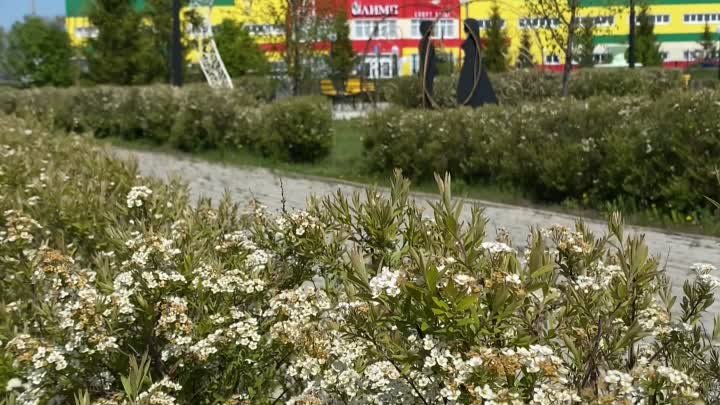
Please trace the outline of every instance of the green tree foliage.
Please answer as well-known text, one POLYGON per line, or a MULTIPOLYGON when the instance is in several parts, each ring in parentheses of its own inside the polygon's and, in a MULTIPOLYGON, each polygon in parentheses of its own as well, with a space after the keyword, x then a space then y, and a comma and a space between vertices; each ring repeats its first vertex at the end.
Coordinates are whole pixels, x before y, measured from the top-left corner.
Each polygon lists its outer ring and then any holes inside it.
POLYGON ((45 85, 66 86, 73 84, 76 70, 72 61, 73 51, 70 40, 61 23, 50 21, 36 17, 28 17, 21 22, 15 23, 4 41, 0 39, 4 44, 0 48, 4 48, 2 55, 2 66, 0 70, 11 78, 30 86, 41 86, 45 85))
POLYGON ((0 27, 0 78, 6 75, 6 70, 4 64, 5 54, 7 46, 7 35, 3 27, 0 27))
POLYGON ((488 27, 486 33, 486 40, 485 44, 486 48, 484 54, 484 62, 489 71, 494 72, 502 72, 507 70, 507 57, 508 43, 506 34, 503 28, 503 22, 497 4, 493 5, 488 27))
POLYGON ((646 5, 642 7, 637 19, 638 23, 636 34, 636 44, 637 60, 644 66, 658 66, 662 65, 663 60, 659 50, 659 45, 654 34, 654 22, 652 17, 648 13, 648 8, 646 5))
POLYGON ((140 47, 142 17, 133 7, 133 2, 129 0, 94 0, 88 17, 91 24, 98 29, 98 37, 89 39, 85 52, 88 63, 90 79, 98 83, 108 83, 124 85, 142 83, 142 72, 146 65, 137 51, 140 47))
POLYGON ((534 66, 532 51, 532 39, 529 30, 526 29, 522 31, 520 42, 518 55, 517 68, 530 68, 534 66))
POLYGON ((85 53, 88 62, 90 79, 98 83, 106 83, 126 85, 131 84, 143 84, 167 80, 169 76, 169 52, 172 27, 171 0, 147 0, 142 11, 136 9, 132 0, 94 0, 88 16, 90 23, 98 29, 98 36, 89 40, 85 53))
POLYGON ((584 19, 578 32, 577 43, 578 50, 577 59, 580 66, 585 68, 594 66, 594 61, 593 57, 594 51, 594 39, 595 25, 591 18, 584 19))
POLYGON ((708 24, 706 23, 699 43, 703 49, 704 59, 707 61, 714 59, 717 52, 715 46, 715 40, 708 24))
POLYGON ((240 23, 230 20, 224 20, 222 23, 213 29, 215 40, 226 67, 231 77, 235 77, 250 74, 263 74, 268 72, 269 68, 269 64, 265 55, 254 40, 240 23))
POLYGON ((331 52, 328 61, 332 77, 337 80, 343 80, 347 78, 352 71, 355 61, 355 54, 352 47, 352 43, 350 39, 350 30, 347 17, 344 11, 340 11, 336 15, 333 22, 333 32, 335 36, 333 43, 331 52))

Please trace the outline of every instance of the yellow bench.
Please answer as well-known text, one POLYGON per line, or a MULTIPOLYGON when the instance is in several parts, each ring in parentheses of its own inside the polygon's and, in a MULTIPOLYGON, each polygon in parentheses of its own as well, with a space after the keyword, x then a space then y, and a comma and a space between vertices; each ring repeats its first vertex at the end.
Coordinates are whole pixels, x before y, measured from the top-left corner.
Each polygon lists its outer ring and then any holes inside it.
POLYGON ((363 84, 363 93, 369 94, 377 92, 376 91, 376 87, 375 82, 369 81, 365 81, 363 84))
POLYGON ((362 78, 355 77, 347 80, 344 84, 344 88, 339 89, 331 79, 324 79, 320 80, 320 88, 321 94, 332 99, 333 102, 346 97, 352 98, 353 104, 355 104, 356 96, 367 95, 369 100, 371 94, 376 93, 376 86, 374 82, 360 79, 362 78))
POLYGON ((336 97, 340 94, 339 93, 335 87, 334 83, 330 80, 326 79, 324 79, 320 81, 321 94, 332 98, 336 97))

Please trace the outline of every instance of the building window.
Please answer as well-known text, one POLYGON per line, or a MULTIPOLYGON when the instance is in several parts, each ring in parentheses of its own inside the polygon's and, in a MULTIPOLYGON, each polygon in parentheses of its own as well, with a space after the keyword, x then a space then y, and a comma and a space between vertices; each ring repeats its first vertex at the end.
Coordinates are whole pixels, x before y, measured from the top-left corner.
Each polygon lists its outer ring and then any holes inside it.
MULTIPOLYGON (((488 29, 490 26, 491 20, 489 19, 486 19, 482 20, 478 20, 480 30, 481 29, 488 29)), ((505 20, 501 19, 501 28, 505 28, 506 23, 505 20)))
POLYGON ((413 54, 411 58, 411 73, 414 75, 418 73, 419 71, 420 66, 419 59, 419 54, 413 54))
POLYGON ((669 55, 668 56, 668 52, 662 51, 659 52, 661 57, 663 61, 667 60, 669 55))
POLYGON ((703 24, 720 21, 720 13, 705 13, 703 14, 686 14, 682 17, 685 24, 703 24))
POLYGON ((535 29, 542 28, 557 28, 560 24, 560 20, 557 18, 529 18, 519 18, 519 24, 520 28, 531 28, 535 29))
POLYGON ((615 16, 593 16, 591 17, 578 17, 577 21, 579 25, 584 25, 589 21, 596 27, 610 27, 614 26, 615 22, 615 16))
POLYGON ((266 24, 245 24, 244 29, 252 36, 269 36, 274 37, 283 35, 283 30, 281 26, 266 24))
POLYGON ((545 64, 548 65, 559 65, 560 63, 560 58, 555 54, 545 55, 545 64))
POLYGON ((693 60, 700 59, 703 55, 703 51, 701 50, 685 50, 683 54, 685 60, 688 61, 695 61, 693 60))
POLYGON ((398 37, 397 28, 397 20, 362 20, 358 19, 353 21, 353 30, 352 28, 353 39, 366 39, 370 38, 393 39, 398 37))
MULTIPOLYGON (((668 25, 670 22, 670 15, 648 15, 648 16, 653 24, 654 25, 668 25)), ((639 18, 636 18, 636 25, 640 25, 640 21, 639 18)))
MULTIPOLYGON (((433 37, 438 38, 458 38, 457 24, 457 20, 449 19, 442 19, 437 21, 433 28, 433 37)), ((421 38, 420 26, 421 20, 415 19, 411 21, 411 38, 421 38)))
POLYGON ((597 53, 593 54, 593 60, 594 64, 607 64, 612 63, 613 59, 613 58, 612 54, 606 53, 597 53))
POLYGON ((90 27, 80 27, 75 29, 75 35, 79 38, 83 39, 92 38, 96 38, 98 34, 98 30, 96 27, 92 27, 88 26, 90 27))

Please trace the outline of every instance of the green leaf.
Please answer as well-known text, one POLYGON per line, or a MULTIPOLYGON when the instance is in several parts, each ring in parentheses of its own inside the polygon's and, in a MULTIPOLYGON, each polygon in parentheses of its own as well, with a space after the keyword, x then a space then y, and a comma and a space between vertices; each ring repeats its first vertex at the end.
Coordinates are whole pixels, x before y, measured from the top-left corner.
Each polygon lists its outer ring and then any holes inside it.
POLYGON ((464 312, 466 310, 476 305, 478 297, 474 296, 468 296, 462 299, 461 299, 457 307, 458 311, 464 312))
POLYGON ((426 285, 431 292, 435 292, 437 284, 440 276, 435 266, 431 266, 426 270, 425 275, 426 285))

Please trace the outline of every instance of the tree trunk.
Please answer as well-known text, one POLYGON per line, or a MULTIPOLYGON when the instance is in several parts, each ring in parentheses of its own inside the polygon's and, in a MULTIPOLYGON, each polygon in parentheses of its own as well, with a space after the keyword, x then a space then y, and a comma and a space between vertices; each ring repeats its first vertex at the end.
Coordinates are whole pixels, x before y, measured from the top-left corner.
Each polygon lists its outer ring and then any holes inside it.
POLYGON ((570 76, 572 71, 573 55, 573 48, 575 36, 576 26, 577 0, 572 1, 570 20, 568 28, 568 33, 565 54, 565 58, 562 81, 562 96, 566 98, 569 94, 569 88, 570 76))
POLYGON ((629 20, 630 28, 629 26, 628 49, 628 64, 631 69, 635 68, 636 56, 636 48, 635 44, 636 30, 636 23, 635 2, 634 0, 630 0, 630 13, 629 20))
POLYGON ((183 60, 181 40, 180 17, 180 13, 181 7, 180 0, 173 0, 172 7, 172 18, 171 51, 171 82, 173 86, 180 87, 183 85, 183 60))

